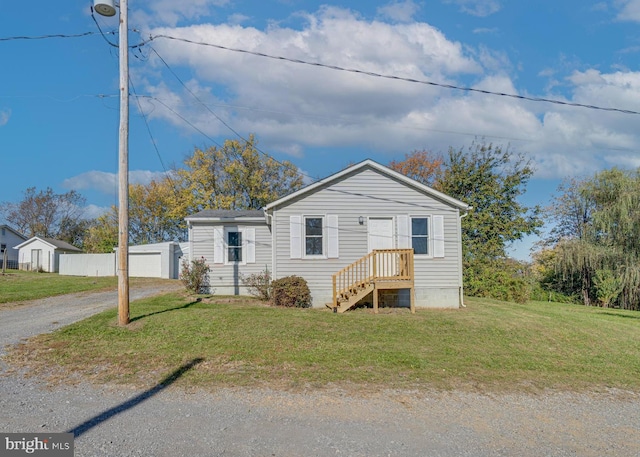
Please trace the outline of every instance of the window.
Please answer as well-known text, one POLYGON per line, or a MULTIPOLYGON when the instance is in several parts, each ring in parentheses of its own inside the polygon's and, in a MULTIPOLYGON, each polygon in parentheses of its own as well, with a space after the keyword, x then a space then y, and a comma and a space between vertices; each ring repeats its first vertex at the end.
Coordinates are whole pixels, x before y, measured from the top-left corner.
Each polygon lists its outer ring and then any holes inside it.
POLYGON ((6 244, 0 244, 0 253, 3 253, 6 249, 6 244))
POLYGON ((425 217, 411 217, 411 246, 414 250, 414 254, 429 254, 429 219, 425 217))
POLYGON ((213 227, 213 264, 248 264, 256 262, 256 245, 255 241, 256 235, 256 229, 253 227, 239 227, 235 225, 231 227, 225 227, 221 225, 213 227))
POLYGON ((242 232, 236 231, 228 231, 227 234, 227 250, 228 256, 227 258, 228 262, 242 262, 242 232))
POLYGON ((323 256, 323 218, 319 217, 306 217, 304 226, 305 228, 305 255, 310 256, 323 256))

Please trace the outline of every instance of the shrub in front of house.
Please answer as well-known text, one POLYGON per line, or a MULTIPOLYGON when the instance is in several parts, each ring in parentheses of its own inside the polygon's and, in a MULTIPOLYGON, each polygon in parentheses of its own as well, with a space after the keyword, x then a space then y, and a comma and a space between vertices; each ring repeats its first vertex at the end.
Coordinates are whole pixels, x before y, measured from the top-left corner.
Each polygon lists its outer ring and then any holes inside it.
POLYGON ((272 281, 271 284, 272 303, 277 306, 307 308, 311 306, 311 296, 309 288, 305 279, 297 276, 288 276, 272 281))
POLYGON ((209 282, 209 277, 210 267, 207 265, 205 257, 200 257, 202 258, 194 260, 190 263, 184 260, 180 275, 180 279, 188 290, 196 294, 208 292, 209 282))
POLYGON ((241 278, 243 284, 251 295, 263 301, 268 301, 271 296, 271 275, 266 268, 263 272, 247 275, 243 275, 241 278))

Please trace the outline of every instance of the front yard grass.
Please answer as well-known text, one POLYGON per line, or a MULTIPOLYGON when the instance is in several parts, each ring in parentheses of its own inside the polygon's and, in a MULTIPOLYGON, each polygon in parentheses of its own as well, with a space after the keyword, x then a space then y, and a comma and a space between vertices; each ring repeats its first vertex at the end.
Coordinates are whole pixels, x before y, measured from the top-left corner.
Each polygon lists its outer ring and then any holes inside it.
POLYGON ((134 302, 131 306, 131 323, 125 329, 116 325, 116 309, 108 311, 50 334, 41 335, 9 352, 8 360, 40 372, 45 371, 63 380, 88 378, 99 383, 127 383, 150 387, 192 360, 200 360, 177 380, 180 385, 207 388, 245 386, 296 389, 328 387, 361 388, 371 391, 388 388, 478 389, 484 391, 542 391, 546 389, 580 391, 616 388, 640 392, 640 313, 636 312, 537 302, 524 305, 481 299, 468 299, 467 308, 456 310, 419 310, 414 316, 401 309, 375 315, 369 310, 358 310, 339 315, 325 310, 272 308, 253 301, 222 300, 217 297, 198 299, 176 293, 134 302))
MULTIPOLYGON (((0 310, 4 303, 14 303, 77 292, 107 290, 117 288, 117 277, 92 277, 62 276, 56 273, 40 273, 31 271, 7 270, 6 274, 0 274, 0 310)), ((131 285, 148 282, 156 280, 148 278, 131 278, 131 285)))

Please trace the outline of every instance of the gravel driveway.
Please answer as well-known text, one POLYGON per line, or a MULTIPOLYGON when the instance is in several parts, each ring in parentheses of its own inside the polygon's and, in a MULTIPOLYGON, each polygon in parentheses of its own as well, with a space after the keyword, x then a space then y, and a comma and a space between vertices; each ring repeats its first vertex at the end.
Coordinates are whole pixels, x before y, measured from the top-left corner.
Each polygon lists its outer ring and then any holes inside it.
MULTIPOLYGON (((85 292, 51 297, 25 302, 17 306, 10 304, 5 304, 0 307, 0 355, 4 354, 4 347, 8 344, 18 343, 21 339, 43 333, 50 332, 61 327, 83 319, 106 309, 117 306, 117 290, 98 292, 85 292)), ((183 288, 179 281, 161 281, 150 285, 136 286, 130 285, 130 301, 183 288)))
MULTIPOLYGON (((42 381, 12 373, 0 361, 0 432, 74 432, 76 456, 147 456, 151 457, 210 456, 526 456, 640 456, 640 395, 615 391, 584 394, 551 392, 546 394, 490 395, 469 392, 403 391, 373 391, 355 395, 339 389, 312 390, 298 393, 251 389, 221 389, 215 392, 185 391, 171 386, 143 391, 120 386, 47 386, 42 381)), ((115 303, 112 295, 80 294, 81 306, 69 296, 0 312, 0 344, 14 343, 27 336, 46 331, 92 314, 115 303)), ((132 299, 139 296, 132 290, 132 299)))

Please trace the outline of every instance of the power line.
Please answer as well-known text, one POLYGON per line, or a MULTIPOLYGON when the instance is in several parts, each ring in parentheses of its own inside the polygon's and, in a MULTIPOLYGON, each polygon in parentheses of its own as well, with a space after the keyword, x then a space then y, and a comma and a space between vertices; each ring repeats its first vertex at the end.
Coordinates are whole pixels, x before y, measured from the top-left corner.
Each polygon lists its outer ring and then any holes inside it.
POLYGON ((640 112, 636 111, 618 108, 604 107, 588 104, 584 104, 540 97, 531 97, 520 95, 492 91, 481 89, 434 82, 433 81, 402 77, 394 75, 389 75, 357 69, 343 67, 281 56, 277 56, 264 53, 237 48, 228 47, 211 43, 201 42, 162 34, 149 37, 148 42, 161 38, 183 42, 196 45, 212 47, 233 52, 248 54, 260 57, 300 64, 365 75, 373 77, 395 80, 432 86, 468 92, 480 93, 490 95, 506 97, 535 102, 541 102, 567 106, 622 113, 627 114, 640 115, 640 112))
MULTIPOLYGON (((250 142, 233 128, 205 104, 180 78, 154 48, 151 47, 152 50, 167 68, 184 88, 186 90, 192 95, 194 99, 208 111, 220 122, 234 134, 246 143, 250 142)), ((276 159, 269 154, 261 150, 258 146, 254 144, 255 149, 266 157, 274 161, 281 166, 285 168, 291 169, 297 173, 302 177, 307 177, 311 179, 315 179, 303 174, 298 167, 293 164, 286 164, 276 159)))
POLYGON ((175 196, 178 197, 178 192, 175 184, 170 174, 167 170, 158 148, 157 143, 153 135, 146 116, 143 110, 136 92, 133 82, 129 78, 129 83, 134 94, 137 105, 140 112, 144 120, 146 128, 151 140, 157 156, 164 171, 165 175, 168 179, 172 187, 175 196))
POLYGON ((213 143, 222 149, 222 145, 183 116, 160 99, 152 96, 144 95, 139 95, 138 98, 144 98, 155 101, 161 104, 179 118, 191 127, 213 143))
POLYGON ((0 41, 5 41, 28 40, 38 40, 56 38, 77 38, 96 35, 102 32, 85 32, 80 34, 54 34, 35 36, 20 36, 4 37, 0 37, 0 41))
POLYGON ((152 50, 165 66, 172 74, 183 87, 195 100, 208 111, 221 123, 226 127, 233 133, 240 138, 246 141, 241 135, 212 110, 202 101, 195 94, 181 79, 173 70, 168 64, 159 54, 152 46, 151 48, 152 50))
MULTIPOLYGON (((401 81, 467 92, 479 93, 487 95, 506 97, 534 102, 540 102, 573 107, 635 115, 640 115, 639 111, 610 107, 606 107, 590 104, 585 104, 541 97, 533 97, 449 84, 385 74, 364 70, 343 67, 270 54, 238 48, 229 47, 212 43, 200 42, 184 38, 176 37, 169 35, 162 34, 154 35, 129 48, 139 48, 152 41, 161 38, 203 46, 211 47, 227 51, 247 54, 270 59, 347 72, 374 77, 401 81)), ((22 36, 0 37, 0 41, 29 40, 36 40, 54 38, 75 38, 101 34, 110 45, 118 47, 109 41, 96 22, 100 32, 87 32, 79 34, 55 34, 36 36, 22 36)), ((106 32, 111 34, 116 32, 106 32)))

